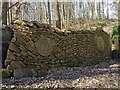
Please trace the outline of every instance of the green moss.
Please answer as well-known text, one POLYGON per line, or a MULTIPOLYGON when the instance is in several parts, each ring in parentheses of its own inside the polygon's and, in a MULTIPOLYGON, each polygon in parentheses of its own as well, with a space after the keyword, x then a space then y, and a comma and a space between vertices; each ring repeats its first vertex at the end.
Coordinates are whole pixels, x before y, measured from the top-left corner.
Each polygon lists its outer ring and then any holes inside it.
POLYGON ((112 37, 112 41, 113 41, 117 39, 118 39, 119 35, 115 35, 112 37))
POLYGON ((12 70, 11 70, 4 69, 0 70, 0 76, 3 76, 1 77, 6 78, 12 76, 12 70))
POLYGON ((114 25, 116 26, 113 26, 113 30, 112 37, 115 35, 119 35, 118 32, 118 25, 114 25))

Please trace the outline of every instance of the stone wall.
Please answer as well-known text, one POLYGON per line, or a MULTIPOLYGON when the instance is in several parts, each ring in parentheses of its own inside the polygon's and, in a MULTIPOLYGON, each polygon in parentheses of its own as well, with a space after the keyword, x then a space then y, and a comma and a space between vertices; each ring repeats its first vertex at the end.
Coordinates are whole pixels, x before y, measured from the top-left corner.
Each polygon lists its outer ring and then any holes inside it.
POLYGON ((18 68, 36 68, 40 69, 47 68, 65 66, 73 66, 90 65, 98 63, 100 61, 105 59, 106 58, 110 58, 110 38, 108 34, 101 29, 103 28, 99 28, 92 30, 82 30, 66 31, 68 30, 61 31, 47 28, 41 27, 43 28, 36 28, 18 27, 20 28, 16 27, 18 28, 14 28, 14 36, 11 41, 7 54, 7 58, 5 61, 7 68, 12 70, 18 68))

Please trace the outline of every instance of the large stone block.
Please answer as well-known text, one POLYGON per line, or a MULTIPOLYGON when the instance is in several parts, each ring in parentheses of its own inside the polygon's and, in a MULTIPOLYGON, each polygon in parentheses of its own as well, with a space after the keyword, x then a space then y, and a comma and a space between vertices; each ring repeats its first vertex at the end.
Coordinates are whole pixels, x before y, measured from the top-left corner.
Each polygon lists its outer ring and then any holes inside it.
POLYGON ((31 69, 15 69, 13 73, 13 75, 16 79, 17 78, 29 77, 33 77, 33 73, 31 69))
POLYGON ((33 77, 40 76, 38 77, 45 76, 47 75, 47 71, 45 70, 40 70, 34 69, 30 69, 24 68, 26 69, 15 69, 13 73, 13 76, 16 78, 31 77, 33 77))
POLYGON ((38 41, 35 42, 35 45, 40 55, 45 56, 49 56, 47 55, 51 54, 52 50, 53 50, 53 46, 51 40, 49 38, 42 36, 41 36, 38 41))
MULTIPOLYGON (((80 66, 84 64, 85 65, 90 65, 95 64, 107 58, 110 58, 110 37, 107 33, 103 31, 101 27, 95 28, 94 27, 91 31, 92 27, 90 30, 61 30, 63 31, 57 30, 50 31, 49 28, 31 28, 30 26, 29 30, 23 31, 22 30, 18 32, 16 27, 15 35, 17 39, 15 43, 20 50, 20 53, 16 52, 13 52, 18 61, 20 61, 25 64, 26 67, 34 65, 33 66, 42 70, 47 68, 48 69, 52 67, 69 66, 80 66), (25 36, 24 34, 25 33, 26 33, 25 36), (24 37, 22 37, 23 35, 24 35, 24 37), (27 37, 27 39, 24 38, 27 37)), ((18 65, 14 67, 17 67, 18 68, 21 67, 18 63, 18 65)), ((17 68, 15 68, 14 68, 11 70, 15 69, 17 68)))

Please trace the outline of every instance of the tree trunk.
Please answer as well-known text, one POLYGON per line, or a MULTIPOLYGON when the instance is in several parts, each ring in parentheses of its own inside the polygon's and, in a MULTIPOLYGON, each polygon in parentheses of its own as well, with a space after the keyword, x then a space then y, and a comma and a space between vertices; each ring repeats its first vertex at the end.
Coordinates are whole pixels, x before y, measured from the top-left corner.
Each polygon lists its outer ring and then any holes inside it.
POLYGON ((102 18, 104 19, 105 18, 104 13, 104 1, 102 0, 102 18))
MULTIPOLYGON (((48 22, 47 18, 48 20, 48 14, 46 2, 41 2, 45 4, 43 4, 44 6, 43 12, 45 15, 45 22, 48 22), (44 12, 45 10, 45 14, 44 12)), ((41 13, 41 15, 42 15, 42 14, 41 13)))
POLYGON ((65 6, 63 1, 63 15, 65 21, 65 6))
POLYGON ((4 2, 3 0, 2 7, 2 24, 7 25, 7 11, 9 2, 4 2))
POLYGON ((94 0, 92 0, 92 17, 91 15, 93 21, 94 17, 95 5, 94 0))
POLYGON ((11 22, 10 21, 10 10, 6 11, 9 12, 7 14, 8 24, 9 26, 11 22))
POLYGON ((61 18, 59 6, 59 2, 57 0, 57 12, 58 20, 56 22, 56 27, 60 29, 61 29, 61 18))
POLYGON ((50 8, 50 4, 49 0, 48 1, 48 11, 49 17, 48 15, 49 19, 49 23, 51 26, 51 15, 50 8))
POLYGON ((87 9, 87 19, 91 18, 90 17, 90 2, 86 3, 88 4, 87 9))
POLYGON ((107 1, 107 19, 109 19, 109 13, 108 4, 108 0, 107 1))
MULTIPOLYGON (((12 16, 12 7, 10 10, 10 17, 11 23, 13 21, 12 16)), ((12 2, 10 2, 10 6, 12 6, 12 2)))
POLYGON ((82 18, 85 18, 85 11, 84 2, 82 2, 82 18))
POLYGON ((101 17, 101 13, 99 12, 101 12, 100 7, 101 9, 100 2, 98 2, 98 19, 102 18, 101 17))

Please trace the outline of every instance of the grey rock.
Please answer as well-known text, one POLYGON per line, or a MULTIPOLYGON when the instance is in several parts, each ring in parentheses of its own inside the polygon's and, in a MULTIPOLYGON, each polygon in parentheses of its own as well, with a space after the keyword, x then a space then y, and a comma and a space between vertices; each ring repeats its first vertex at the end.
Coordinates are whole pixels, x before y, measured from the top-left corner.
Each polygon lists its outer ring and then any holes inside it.
POLYGON ((19 78, 28 77, 32 77, 34 74, 32 69, 15 69, 13 74, 15 78, 19 78))

